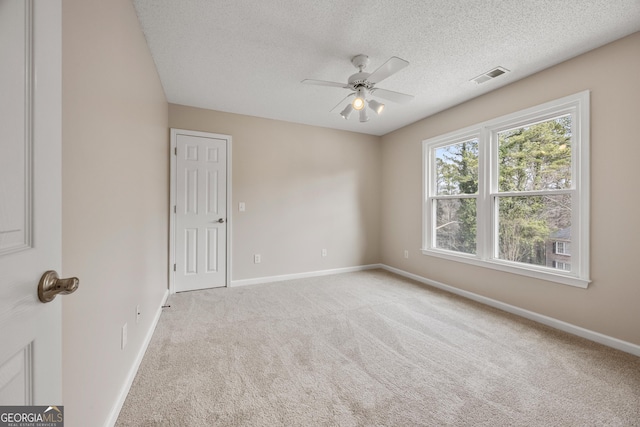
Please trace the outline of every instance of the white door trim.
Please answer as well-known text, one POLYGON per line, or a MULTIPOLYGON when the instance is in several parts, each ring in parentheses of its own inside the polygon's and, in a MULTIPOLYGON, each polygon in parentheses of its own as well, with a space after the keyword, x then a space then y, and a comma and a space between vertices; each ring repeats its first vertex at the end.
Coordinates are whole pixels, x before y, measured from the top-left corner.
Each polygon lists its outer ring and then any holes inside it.
POLYGON ((177 159, 176 152, 178 135, 184 135, 209 138, 225 139, 227 141, 226 189, 227 211, 226 213, 227 225, 226 254, 226 271, 225 286, 229 287, 231 282, 232 226, 232 213, 233 211, 231 202, 232 198, 232 137, 228 135, 181 129, 171 128, 170 143, 170 194, 169 215, 170 219, 169 242, 169 290, 171 294, 175 294, 175 283, 176 245, 175 229, 176 225, 176 215, 175 211, 177 188, 177 159))

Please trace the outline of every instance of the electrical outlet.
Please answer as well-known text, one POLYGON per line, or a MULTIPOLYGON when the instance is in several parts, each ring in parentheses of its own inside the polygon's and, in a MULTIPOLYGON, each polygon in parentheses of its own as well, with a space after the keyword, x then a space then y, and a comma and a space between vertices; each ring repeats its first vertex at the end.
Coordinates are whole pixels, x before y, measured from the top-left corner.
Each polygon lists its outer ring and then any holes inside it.
POLYGON ((127 344, 127 323, 125 323, 122 328, 121 339, 121 348, 123 351, 127 344))
POLYGON ((327 255, 327 249, 322 249, 321 253, 322 257, 326 257, 327 255))
POLYGON ((136 323, 138 324, 140 321, 141 316, 140 305, 136 305, 136 323))
POLYGON ((408 250, 404 250, 404 258, 407 259, 409 258, 409 252, 408 250))
POLYGON ((254 257, 254 263, 257 264, 261 263, 261 255, 259 254, 255 254, 254 257))

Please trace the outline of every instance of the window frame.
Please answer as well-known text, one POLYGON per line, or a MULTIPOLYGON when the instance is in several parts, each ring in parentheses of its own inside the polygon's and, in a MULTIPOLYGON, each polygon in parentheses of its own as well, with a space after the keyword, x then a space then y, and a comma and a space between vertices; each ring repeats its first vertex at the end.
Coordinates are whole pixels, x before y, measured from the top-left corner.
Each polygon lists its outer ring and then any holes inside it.
MULTIPOLYGON (((590 137, 589 133, 590 109, 590 91, 578 93, 431 138, 422 141, 423 177, 422 208, 422 254, 433 256, 577 287, 587 288, 589 283, 589 198, 590 192, 589 169, 590 137), (502 131, 530 125, 562 116, 570 113, 572 118, 571 165, 572 181, 570 189, 554 190, 552 194, 566 193, 571 195, 572 204, 571 227, 573 249, 571 271, 561 271, 545 266, 539 266, 499 259, 497 250, 498 238, 497 200, 501 196, 508 196, 513 194, 498 191, 497 134, 502 131), (474 196, 477 201, 477 215, 476 254, 469 254, 435 247, 435 201, 440 197, 435 190, 435 149, 478 137, 478 191, 476 195, 456 195, 465 197, 474 196)), ((546 192, 542 189, 525 195, 533 195, 546 192)))

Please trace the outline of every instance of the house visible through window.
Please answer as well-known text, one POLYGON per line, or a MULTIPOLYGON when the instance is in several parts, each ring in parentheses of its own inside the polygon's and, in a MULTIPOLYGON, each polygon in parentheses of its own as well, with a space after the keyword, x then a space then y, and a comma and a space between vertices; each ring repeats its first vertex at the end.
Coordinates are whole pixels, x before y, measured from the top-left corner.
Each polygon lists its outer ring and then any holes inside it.
POLYGON ((425 192, 424 205, 423 253, 584 287, 588 285, 588 156, 589 152, 588 123, 589 95, 585 92, 422 142, 423 143, 425 192))

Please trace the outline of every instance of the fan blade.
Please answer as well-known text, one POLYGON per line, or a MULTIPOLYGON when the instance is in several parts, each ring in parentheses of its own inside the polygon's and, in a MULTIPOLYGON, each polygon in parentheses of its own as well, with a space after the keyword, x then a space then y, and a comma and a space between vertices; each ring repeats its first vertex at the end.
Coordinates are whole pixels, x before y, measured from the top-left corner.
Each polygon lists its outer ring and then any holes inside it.
POLYGON ((374 88, 370 91, 372 95, 378 97, 391 101, 402 104, 412 101, 415 97, 411 95, 406 94, 379 88, 374 88))
POLYGON ((408 66, 409 62, 397 57, 392 57, 388 60, 371 74, 367 78, 368 81, 375 84, 385 79, 408 66))
POLYGON ((333 111, 344 103, 344 101, 351 97, 355 95, 355 92, 352 92, 352 93, 348 95, 344 98, 329 111, 329 112, 333 112, 333 111))
POLYGON ((322 86, 336 87, 349 89, 349 86, 343 83, 334 82, 317 80, 308 79, 304 79, 301 83, 306 84, 322 86))

